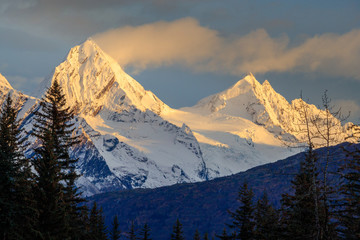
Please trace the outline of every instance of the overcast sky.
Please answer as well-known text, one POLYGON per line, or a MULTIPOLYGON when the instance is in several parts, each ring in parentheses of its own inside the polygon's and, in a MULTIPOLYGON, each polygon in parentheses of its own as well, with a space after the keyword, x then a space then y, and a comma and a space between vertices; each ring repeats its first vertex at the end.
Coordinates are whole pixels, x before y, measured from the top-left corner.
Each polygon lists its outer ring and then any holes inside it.
POLYGON ((92 37, 102 49, 116 59, 123 68, 146 88, 152 91, 166 103, 175 108, 194 105, 201 98, 228 88, 248 72, 252 72, 261 83, 267 78, 274 89, 289 100, 299 97, 301 90, 304 97, 314 104, 320 104, 322 93, 326 90, 335 103, 352 112, 352 121, 360 123, 360 1, 356 0, 297 1, 241 0, 145 0, 0 0, 0 71, 14 87, 27 93, 31 93, 39 82, 50 74, 55 67, 62 61, 72 47, 92 37))

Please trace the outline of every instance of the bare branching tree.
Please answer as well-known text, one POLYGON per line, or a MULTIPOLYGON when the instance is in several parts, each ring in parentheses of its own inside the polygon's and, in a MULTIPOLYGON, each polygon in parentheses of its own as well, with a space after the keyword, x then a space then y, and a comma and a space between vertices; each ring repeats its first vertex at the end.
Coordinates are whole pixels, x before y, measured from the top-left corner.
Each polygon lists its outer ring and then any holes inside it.
POLYGON ((318 231, 316 239, 327 239, 331 234, 330 223, 329 199, 328 195, 331 191, 328 186, 329 163, 332 159, 330 148, 333 145, 338 144, 347 140, 346 135, 342 127, 342 123, 347 120, 350 114, 346 115, 342 115, 341 108, 337 108, 331 104, 331 100, 325 91, 322 97, 322 105, 319 111, 312 111, 311 107, 312 106, 303 101, 302 94, 300 99, 295 106, 296 114, 299 114, 300 119, 295 123, 296 129, 293 129, 299 142, 295 146, 306 147, 309 149, 324 147, 326 148, 324 157, 325 161, 322 170, 323 177, 321 183, 321 191, 319 194, 315 189, 320 186, 315 186, 316 182, 315 176, 313 179, 313 184, 315 209, 316 228, 317 226, 318 231), (317 205, 321 203, 321 208, 317 205))

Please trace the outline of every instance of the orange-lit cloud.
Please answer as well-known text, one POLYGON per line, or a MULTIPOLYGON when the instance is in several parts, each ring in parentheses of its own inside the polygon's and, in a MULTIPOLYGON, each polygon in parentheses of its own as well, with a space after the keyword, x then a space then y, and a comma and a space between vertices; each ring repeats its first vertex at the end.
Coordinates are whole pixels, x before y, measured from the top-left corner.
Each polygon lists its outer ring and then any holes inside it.
POLYGON ((123 66, 131 66, 138 70, 172 64, 183 64, 194 70, 211 72, 220 71, 236 75, 241 75, 247 72, 259 73, 296 71, 305 72, 317 72, 325 74, 350 77, 360 79, 360 69, 357 65, 360 61, 360 30, 354 30, 342 35, 332 34, 318 35, 307 39, 299 45, 293 47, 289 46, 289 39, 286 35, 276 38, 271 37, 264 29, 258 29, 244 36, 223 37, 215 30, 200 25, 195 18, 184 18, 171 22, 157 22, 134 27, 129 26, 111 30, 97 34, 93 37, 100 47, 114 58, 123 66))
POLYGON ((212 59, 214 51, 218 50, 212 48, 221 46, 221 38, 218 37, 216 31, 200 26, 197 21, 191 18, 186 18, 171 22, 158 22, 135 27, 127 27, 111 30, 96 35, 92 38, 98 43, 101 48, 117 60, 121 65, 125 66, 130 64, 136 68, 141 69, 175 63, 182 63, 188 65, 197 64, 207 59, 212 59))

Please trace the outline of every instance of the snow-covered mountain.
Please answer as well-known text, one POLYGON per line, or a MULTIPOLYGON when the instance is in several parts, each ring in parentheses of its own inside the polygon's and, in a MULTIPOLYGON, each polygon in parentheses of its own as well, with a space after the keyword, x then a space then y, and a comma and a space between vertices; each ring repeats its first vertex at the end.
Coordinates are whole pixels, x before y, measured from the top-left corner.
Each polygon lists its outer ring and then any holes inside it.
MULTIPOLYGON (((337 134, 337 140, 341 142, 348 136, 348 132, 349 124, 342 126, 340 121, 330 114, 327 115, 325 111, 318 109, 315 105, 309 104, 300 99, 295 99, 290 103, 282 96, 275 91, 266 79, 261 85, 251 73, 250 73, 230 88, 217 94, 212 95, 201 100, 194 106, 190 108, 185 108, 181 110, 194 113, 200 113, 207 116, 218 115, 224 116, 239 117, 249 120, 258 125, 263 127, 279 139, 286 141, 300 140, 304 138, 304 111, 306 111, 307 116, 312 123, 310 124, 311 131, 315 136, 316 132, 314 125, 315 120, 318 124, 316 125, 323 130, 326 117, 328 117, 328 121, 331 126, 331 132, 337 134)), ((319 145, 322 140, 314 139, 319 145)))
MULTIPOLYGON (((273 89, 267 79, 261 85, 251 73, 226 90, 200 100, 195 106, 165 112, 162 116, 170 121, 179 124, 184 121, 192 129, 200 144, 207 165, 210 178, 232 174, 255 166, 281 159, 300 150, 291 149, 284 147, 290 145, 297 145, 305 139, 304 110, 311 121, 316 121, 316 126, 310 123, 310 131, 314 136, 318 135, 318 130, 323 133, 326 129, 324 125, 327 115, 330 128, 330 139, 335 144, 345 141, 346 137, 352 134, 351 123, 342 126, 340 121, 314 105, 308 104, 300 99, 295 99, 290 103, 273 89)), ((317 147, 323 146, 325 140, 315 136, 313 140, 317 147)))
POLYGON ((101 110, 105 109, 114 112, 118 112, 131 111, 136 108, 141 111, 149 110, 157 114, 167 110, 169 107, 160 100, 150 91, 146 91, 140 84, 122 70, 118 63, 100 49, 93 40, 89 39, 82 44, 71 49, 65 61, 55 68, 51 80, 45 79, 40 88, 39 98, 55 79, 59 82, 67 99, 68 104, 76 108, 78 114, 89 115, 95 116, 101 110))
MULTIPOLYGON (((13 104, 17 106, 20 110, 19 114, 19 118, 24 119, 28 118, 34 110, 38 101, 39 100, 35 98, 22 93, 22 92, 18 91, 12 87, 5 77, 1 74, 0 75, 0 106, 2 106, 8 94, 9 96, 9 93, 13 100, 13 104)), ((25 123, 25 120, 21 122, 25 123)))
MULTIPOLYGON (((22 125, 27 131, 31 131, 33 120, 33 112, 39 110, 38 100, 56 79, 62 87, 68 104, 76 113, 76 134, 80 136, 82 141, 71 150, 71 156, 78 158, 77 171, 83 175, 78 182, 87 195, 120 189, 139 188, 151 188, 183 182, 195 182, 236 173, 252 167, 284 158, 296 152, 284 146, 283 142, 300 138, 296 126, 301 117, 295 107, 302 100, 295 100, 290 104, 280 95, 274 91, 269 82, 259 83, 251 73, 229 89, 203 99, 192 108, 172 109, 164 103, 150 91, 146 91, 138 82, 124 72, 118 63, 100 49, 90 38, 82 44, 71 49, 66 58, 42 84, 36 98, 26 96, 14 90, 4 77, 0 75, 0 96, 2 101, 7 93, 11 91, 20 99, 22 108, 20 116, 24 119, 22 125)), ((321 111, 312 105, 307 105, 311 110, 311 114, 318 115, 321 111)), ((341 123, 335 120, 337 129, 342 131, 342 137, 346 135, 341 123)))
POLYGON ((55 80, 61 85, 69 106, 74 109, 77 115, 77 130, 83 141, 71 151, 73 156, 79 159, 77 170, 84 176, 79 180, 89 194, 105 191, 141 187, 156 187, 183 182, 189 182, 202 181, 208 179, 206 165, 197 140, 186 125, 177 126, 163 119, 160 114, 171 109, 151 92, 146 90, 136 81, 123 71, 116 61, 103 52, 90 38, 89 39, 82 44, 71 49, 65 60, 55 69, 53 75, 41 84, 42 93, 37 94, 39 98, 55 80))

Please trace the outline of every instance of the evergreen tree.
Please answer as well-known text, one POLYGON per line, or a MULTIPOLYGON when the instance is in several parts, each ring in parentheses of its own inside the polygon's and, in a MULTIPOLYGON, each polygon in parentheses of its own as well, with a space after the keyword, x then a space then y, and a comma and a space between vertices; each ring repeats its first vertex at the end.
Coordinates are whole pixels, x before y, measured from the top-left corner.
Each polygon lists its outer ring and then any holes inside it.
POLYGON ((89 223, 89 235, 88 233, 89 239, 96 240, 107 240, 107 230, 105 224, 104 218, 102 214, 102 208, 98 209, 97 206, 96 201, 95 203, 94 201, 93 206, 90 212, 89 223))
POLYGON ((208 234, 207 231, 204 235, 204 240, 209 240, 208 234))
POLYGON ((200 234, 197 228, 195 232, 193 239, 194 237, 194 240, 200 240, 201 238, 200 239, 200 234))
POLYGON ((277 212, 269 203, 268 197, 266 192, 265 191, 262 197, 262 198, 258 200, 255 210, 255 239, 262 240, 267 240, 278 239, 278 234, 280 230, 278 226, 279 226, 279 217, 277 212))
POLYGON ((81 208, 80 213, 80 218, 79 218, 82 225, 83 225, 83 229, 81 231, 81 238, 79 239, 84 240, 91 239, 90 234, 90 221, 89 210, 87 206, 85 205, 81 208))
POLYGON ((217 235, 216 237, 222 240, 235 240, 236 238, 235 234, 229 235, 228 234, 226 230, 226 228, 224 228, 222 233, 221 235, 217 235))
POLYGON ((283 215, 282 224, 285 239, 321 239, 321 233, 319 233, 320 226, 317 217, 320 211, 320 199, 318 199, 319 193, 319 183, 317 179, 317 170, 316 165, 317 157, 310 147, 305 157, 305 161, 301 162, 300 170, 292 182, 292 187, 294 191, 294 195, 288 194, 283 195, 282 202, 283 215))
POLYGON ((81 197, 81 193, 80 193, 75 185, 75 181, 78 176, 75 172, 74 165, 69 166, 69 171, 68 175, 67 184, 63 188, 63 197, 65 205, 65 219, 66 227, 68 230, 68 234, 73 240, 79 239, 83 239, 86 235, 86 221, 84 221, 84 214, 87 214, 87 208, 85 205, 81 206, 81 202, 82 203, 86 201, 81 197))
POLYGON ((239 192, 238 200, 241 205, 234 212, 228 211, 233 220, 232 224, 228 226, 233 229, 235 233, 236 238, 239 239, 246 240, 250 239, 254 239, 254 222, 253 215, 254 209, 252 201, 254 195, 251 189, 248 189, 247 183, 244 183, 242 187, 239 192))
POLYGON ((119 240, 120 238, 121 230, 120 232, 119 226, 118 217, 115 215, 113 219, 112 225, 112 229, 110 233, 110 239, 113 240, 119 240))
POLYGON ((43 135, 48 138, 46 142, 44 142, 42 148, 37 150, 38 154, 42 154, 41 161, 36 160, 34 162, 34 166, 37 172, 37 176, 35 178, 36 184, 35 188, 37 200, 37 208, 39 212, 38 230, 42 233, 42 239, 66 239, 66 232, 64 219, 65 217, 65 211, 64 204, 62 204, 62 189, 59 164, 52 156, 53 143, 51 140, 49 131, 43 135))
POLYGON ((24 138, 20 138, 23 132, 17 119, 18 111, 14 106, 11 96, 7 95, 1 112, 0 121, 0 209, 0 237, 3 239, 31 239, 36 238, 34 227, 36 219, 36 210, 34 207, 34 198, 32 194, 32 183, 31 179, 32 175, 29 162, 24 156, 24 138))
POLYGON ((343 198, 340 202, 339 211, 338 211, 340 223, 338 230, 342 239, 360 239, 360 151, 357 147, 354 151, 351 152, 347 151, 348 157, 342 169, 344 182, 341 187, 341 191, 343 198))
POLYGON ((179 220, 180 219, 177 219, 175 225, 173 227, 173 231, 171 235, 171 240, 183 240, 185 239, 183 235, 182 225, 179 220))
POLYGON ((128 233, 128 239, 131 240, 137 240, 136 232, 135 228, 134 221, 131 222, 130 231, 128 233))
POLYGON ((74 131, 73 114, 67 106, 65 97, 58 82, 54 81, 52 85, 47 91, 40 104, 40 110, 35 113, 36 119, 32 135, 38 139, 38 146, 35 150, 35 156, 33 160, 33 164, 37 174, 35 178, 36 186, 35 188, 38 202, 37 207, 39 211, 39 231, 43 233, 43 238, 48 239, 66 239, 68 238, 77 239, 81 238, 83 226, 80 220, 81 216, 78 204, 84 201, 78 193, 74 183, 78 176, 75 172, 74 167, 76 160, 70 158, 68 149, 78 142, 77 138, 72 135, 74 131))
POLYGON ((150 232, 151 230, 147 223, 145 223, 143 228, 140 234, 142 240, 151 240, 150 236, 150 232))

